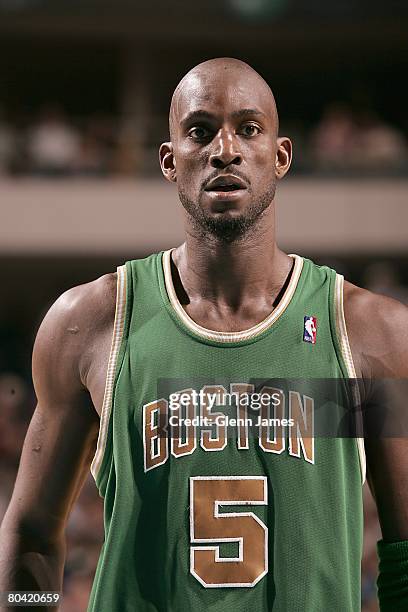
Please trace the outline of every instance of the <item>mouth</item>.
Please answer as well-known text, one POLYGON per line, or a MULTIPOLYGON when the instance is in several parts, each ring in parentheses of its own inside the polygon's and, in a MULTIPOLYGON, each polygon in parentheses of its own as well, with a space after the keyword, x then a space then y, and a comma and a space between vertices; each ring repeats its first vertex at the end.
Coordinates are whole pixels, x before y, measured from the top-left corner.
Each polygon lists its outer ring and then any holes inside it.
POLYGON ((228 192, 242 189, 242 188, 235 185, 219 185, 219 186, 211 188, 212 189, 206 189, 206 191, 226 192, 228 192))
POLYGON ((222 193, 239 191, 247 189, 246 184, 240 178, 233 175, 225 175, 223 176, 219 176, 211 181, 210 182, 205 189, 205 191, 210 192, 222 193))

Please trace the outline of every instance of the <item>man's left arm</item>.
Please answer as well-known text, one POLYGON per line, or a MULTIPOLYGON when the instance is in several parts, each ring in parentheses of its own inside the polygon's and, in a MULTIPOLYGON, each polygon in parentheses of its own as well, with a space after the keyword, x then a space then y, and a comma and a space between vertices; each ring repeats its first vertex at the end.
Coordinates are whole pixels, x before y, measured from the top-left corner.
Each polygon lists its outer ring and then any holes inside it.
POLYGON ((368 484, 376 502, 382 534, 382 538, 377 547, 379 558, 378 596, 382 612, 408 611, 408 439, 407 435, 408 413, 408 401, 401 402, 401 395, 408 382, 408 308, 392 299, 377 295, 346 283, 344 299, 347 329, 357 376, 363 380, 367 394, 362 403, 377 388, 382 388, 384 403, 380 404, 384 414, 386 430, 376 432, 379 423, 370 426, 370 406, 364 412, 365 425, 370 433, 365 439, 368 484))

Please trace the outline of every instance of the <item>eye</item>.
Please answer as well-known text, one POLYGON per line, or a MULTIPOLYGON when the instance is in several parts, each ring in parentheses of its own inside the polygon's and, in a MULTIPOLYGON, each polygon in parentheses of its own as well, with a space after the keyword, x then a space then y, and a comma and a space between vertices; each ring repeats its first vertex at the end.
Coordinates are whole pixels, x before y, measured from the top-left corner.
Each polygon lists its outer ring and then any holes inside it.
POLYGON ((202 141, 210 137, 210 130, 203 126, 195 126, 189 130, 188 135, 191 138, 196 141, 202 141))
POLYGON ((260 133, 261 132, 261 128, 257 125, 252 123, 248 123, 248 124, 243 125, 240 130, 240 133, 247 137, 251 137, 256 135, 260 133))

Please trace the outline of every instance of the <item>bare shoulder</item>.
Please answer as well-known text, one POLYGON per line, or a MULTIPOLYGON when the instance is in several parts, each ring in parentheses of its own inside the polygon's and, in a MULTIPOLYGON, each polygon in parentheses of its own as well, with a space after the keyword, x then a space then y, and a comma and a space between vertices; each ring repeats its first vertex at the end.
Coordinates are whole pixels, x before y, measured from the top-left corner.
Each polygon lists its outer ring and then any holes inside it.
POLYGON ((77 374, 82 382, 84 374, 89 366, 93 349, 96 345, 100 336, 110 332, 112 330, 115 313, 117 273, 108 273, 91 282, 71 288, 62 294, 51 307, 42 322, 38 332, 33 351, 33 373, 34 383, 41 378, 42 371, 50 372, 59 366, 73 375, 77 374))
POLYGON ((78 335, 82 336, 96 330, 115 314, 117 273, 112 273, 104 275, 93 281, 72 288, 63 293, 52 306, 45 317, 40 329, 45 326, 52 329, 54 333, 69 337, 78 335))
POLYGON ((347 329, 352 352, 358 375, 367 378, 384 376, 397 377, 403 377, 408 376, 408 308, 397 300, 371 292, 356 286, 346 281, 344 287, 344 306, 347 329))

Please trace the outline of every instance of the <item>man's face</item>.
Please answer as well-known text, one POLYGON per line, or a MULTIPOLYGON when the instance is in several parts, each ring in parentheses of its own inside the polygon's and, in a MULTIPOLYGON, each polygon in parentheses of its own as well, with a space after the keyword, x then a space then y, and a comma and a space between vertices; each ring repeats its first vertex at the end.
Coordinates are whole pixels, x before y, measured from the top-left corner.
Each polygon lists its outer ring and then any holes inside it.
POLYGON ((277 135, 277 119, 273 98, 268 88, 257 73, 224 66, 211 71, 205 71, 190 75, 182 86, 173 104, 171 120, 173 162, 180 200, 195 224, 205 233, 209 232, 227 240, 232 240, 246 233, 270 205, 274 197, 276 183, 277 135))

